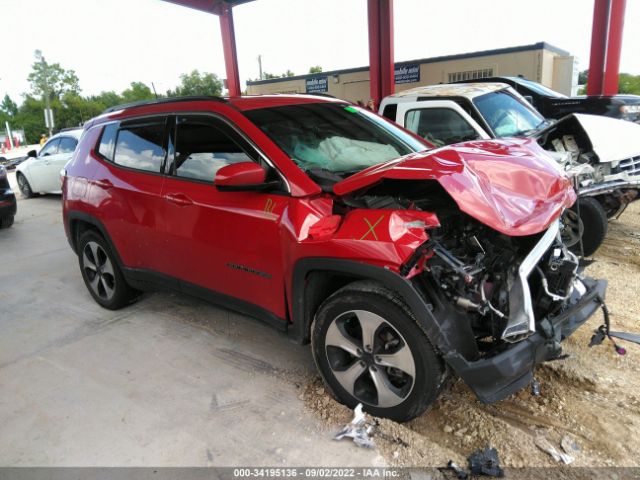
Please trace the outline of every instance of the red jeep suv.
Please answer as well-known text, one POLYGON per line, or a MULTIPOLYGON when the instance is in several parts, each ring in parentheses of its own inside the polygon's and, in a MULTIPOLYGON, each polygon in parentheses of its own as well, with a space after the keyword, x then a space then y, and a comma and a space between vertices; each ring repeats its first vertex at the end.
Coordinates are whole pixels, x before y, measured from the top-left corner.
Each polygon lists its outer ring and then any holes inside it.
POLYGON ((366 110, 340 100, 308 95, 276 95, 232 98, 178 98, 114 107, 88 123, 63 179, 64 223, 69 243, 78 256, 81 274, 91 295, 103 308, 116 309, 130 304, 144 289, 169 288, 210 300, 269 323, 302 343, 311 343, 317 367, 333 394, 350 408, 361 402, 370 413, 403 421, 419 415, 436 398, 449 374, 459 375, 485 403, 499 400, 530 383, 535 364, 561 355, 560 342, 588 319, 603 299, 606 283, 581 277, 577 258, 562 244, 560 214, 576 200, 571 184, 534 141, 476 141, 434 149, 402 128, 366 110))

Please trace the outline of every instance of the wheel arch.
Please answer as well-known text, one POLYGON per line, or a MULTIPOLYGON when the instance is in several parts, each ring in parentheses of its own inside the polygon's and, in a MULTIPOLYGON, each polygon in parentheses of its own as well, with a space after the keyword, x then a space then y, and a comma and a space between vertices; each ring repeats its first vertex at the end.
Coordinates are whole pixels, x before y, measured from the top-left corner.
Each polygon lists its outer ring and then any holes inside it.
POLYGON ((320 304, 333 293, 344 286, 355 281, 369 280, 397 294, 412 312, 418 324, 422 328, 433 345, 444 355, 452 350, 451 343, 431 312, 432 307, 416 290, 412 283, 391 270, 373 265, 348 260, 325 258, 307 258, 298 261, 294 267, 292 286, 292 321, 287 332, 296 342, 304 344, 309 343, 311 325, 320 304))
POLYGON ((120 256, 105 227, 100 220, 93 216, 84 212, 76 211, 67 211, 68 233, 69 231, 68 240, 74 252, 78 255, 78 242, 82 234, 88 230, 93 230, 100 234, 108 244, 115 257, 119 267, 122 268, 123 266, 120 256))

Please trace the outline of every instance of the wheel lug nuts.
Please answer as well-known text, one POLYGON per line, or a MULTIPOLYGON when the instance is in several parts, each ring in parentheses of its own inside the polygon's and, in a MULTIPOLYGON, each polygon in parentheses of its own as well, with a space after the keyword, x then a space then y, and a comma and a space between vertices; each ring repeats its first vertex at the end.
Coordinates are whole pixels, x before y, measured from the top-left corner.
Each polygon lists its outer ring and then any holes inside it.
POLYGON ((376 372, 377 370, 377 368, 376 367, 372 365, 371 367, 370 365, 370 369, 372 372, 376 372))
POLYGON ((356 352, 358 356, 361 356, 363 352, 359 349, 357 349, 356 352))
POLYGON ((364 361, 360 361, 360 365, 361 367, 365 367, 366 366, 364 361))

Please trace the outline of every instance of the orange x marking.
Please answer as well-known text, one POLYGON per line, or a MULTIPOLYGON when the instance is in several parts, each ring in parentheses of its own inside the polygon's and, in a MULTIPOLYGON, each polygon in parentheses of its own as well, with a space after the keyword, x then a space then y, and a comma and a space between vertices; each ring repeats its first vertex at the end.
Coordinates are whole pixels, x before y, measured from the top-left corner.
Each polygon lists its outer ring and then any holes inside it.
POLYGON ((372 225, 368 219, 366 218, 363 219, 366 224, 368 225, 368 229, 365 233, 360 239, 361 240, 365 239, 365 237, 366 237, 371 233, 375 239, 376 240, 378 240, 378 238, 375 231, 375 227, 381 222, 385 215, 381 215, 376 222, 372 225))
POLYGON ((269 213, 273 213, 273 211, 275 207, 276 206, 274 201, 270 198, 267 198, 266 203, 264 208, 264 212, 269 213))

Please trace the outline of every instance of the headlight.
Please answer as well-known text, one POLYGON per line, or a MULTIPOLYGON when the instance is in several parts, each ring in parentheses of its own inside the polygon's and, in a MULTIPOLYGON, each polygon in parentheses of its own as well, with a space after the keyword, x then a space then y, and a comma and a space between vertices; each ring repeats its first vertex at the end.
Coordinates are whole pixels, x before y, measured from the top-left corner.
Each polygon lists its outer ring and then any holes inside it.
POLYGON ((620 112, 624 114, 635 114, 640 113, 640 105, 624 105, 620 107, 620 112))

